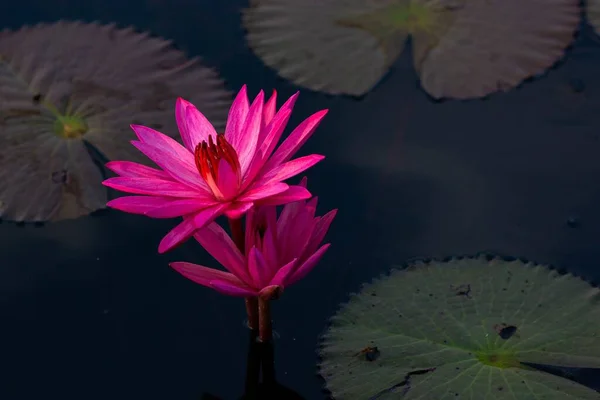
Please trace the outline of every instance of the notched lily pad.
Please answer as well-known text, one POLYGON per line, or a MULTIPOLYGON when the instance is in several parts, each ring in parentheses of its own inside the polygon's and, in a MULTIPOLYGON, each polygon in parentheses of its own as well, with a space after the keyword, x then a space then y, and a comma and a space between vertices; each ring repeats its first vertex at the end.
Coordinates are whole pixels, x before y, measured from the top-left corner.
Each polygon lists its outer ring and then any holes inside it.
POLYGON ((322 338, 320 371, 335 399, 548 399, 600 399, 599 393, 580 384, 533 368, 530 364, 538 364, 565 367, 600 368, 600 290, 571 275, 563 275, 543 265, 483 257, 457 258, 447 261, 417 262, 402 270, 393 270, 390 275, 365 286, 332 318, 331 326, 322 338))
POLYGON ((567 47, 572 43, 580 18, 579 0, 473 0, 464 2, 451 26, 435 46, 419 61, 415 63, 423 88, 435 98, 465 99, 482 97, 495 92, 510 90, 529 78, 534 77, 544 72, 562 58, 567 47))
POLYGON ((188 59, 168 41, 137 32, 132 28, 120 29, 113 25, 61 21, 54 24, 43 24, 14 31, 5 31, 0 34, 0 183, 0 217, 10 220, 32 222, 75 218, 105 207, 107 196, 106 188, 101 185, 102 177, 99 161, 91 155, 97 153, 110 160, 128 160, 144 163, 150 162, 129 144, 136 137, 128 125, 134 123, 148 125, 178 139, 174 115, 175 99, 180 96, 195 103, 215 125, 223 127, 231 97, 214 71, 200 65, 197 59, 188 59))
POLYGON ((392 1, 328 0, 317 2, 289 0, 262 0, 249 3, 251 7, 243 11, 243 23, 248 32, 247 39, 250 48, 270 67, 274 68, 283 77, 297 84, 314 90, 334 94, 362 95, 372 88, 384 75, 403 50, 408 33, 404 30, 390 30, 389 24, 378 25, 377 12, 392 4, 392 1), (377 30, 379 36, 372 35, 367 29, 362 29, 360 15, 373 15, 367 23, 370 29, 377 30))
POLYGON ((579 20, 579 0, 380 0, 374 1, 352 0, 325 0, 317 2, 290 0, 262 0, 251 2, 243 17, 249 45, 265 64, 275 69, 281 76, 309 89, 335 94, 362 95, 371 89, 386 73, 402 52, 407 38, 412 36, 413 61, 424 88, 432 97, 462 99, 477 98, 499 91, 512 89, 526 79, 542 73, 562 57, 565 49, 572 42, 579 20))
POLYGON ((585 3, 586 5, 586 17, 588 22, 592 27, 596 33, 596 34, 600 35, 600 0, 589 0, 585 3))

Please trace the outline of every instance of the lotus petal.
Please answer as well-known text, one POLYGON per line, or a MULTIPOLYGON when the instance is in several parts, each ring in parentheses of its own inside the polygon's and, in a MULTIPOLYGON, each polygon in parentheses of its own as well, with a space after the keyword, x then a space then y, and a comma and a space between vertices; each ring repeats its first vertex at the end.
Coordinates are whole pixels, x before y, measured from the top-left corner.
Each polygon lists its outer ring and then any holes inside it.
POLYGON ((230 96, 214 71, 200 65, 197 59, 187 60, 184 54, 172 48, 169 41, 138 32, 131 28, 121 29, 113 25, 60 21, 53 24, 42 24, 13 31, 4 31, 0 36, 0 182, 0 217, 16 221, 42 221, 75 218, 105 207, 107 196, 106 188, 101 185, 102 175, 95 157, 149 163, 148 159, 128 143, 136 137, 128 125, 142 122, 178 139, 178 131, 172 113, 177 97, 181 96, 195 102, 216 127, 224 128, 230 96))

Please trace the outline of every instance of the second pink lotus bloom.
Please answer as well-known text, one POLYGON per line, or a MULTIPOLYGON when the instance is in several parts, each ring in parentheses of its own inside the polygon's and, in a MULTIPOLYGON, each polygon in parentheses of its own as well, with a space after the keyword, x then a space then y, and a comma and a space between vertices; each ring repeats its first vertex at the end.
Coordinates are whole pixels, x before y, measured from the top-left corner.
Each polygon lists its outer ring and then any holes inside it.
POLYGON ((105 186, 136 195, 117 198, 109 202, 107 206, 127 212, 158 218, 185 217, 183 221, 165 236, 159 246, 159 252, 163 253, 191 237, 197 229, 204 227, 223 214, 229 218, 238 219, 255 205, 268 204, 279 205, 308 198, 312 195, 302 186, 288 186, 284 181, 306 170, 324 158, 320 155, 311 155, 290 160, 312 134, 327 111, 323 110, 314 114, 301 123, 280 146, 276 148, 291 113, 297 94, 293 96, 276 112, 276 93, 265 104, 262 90, 250 106, 245 85, 239 92, 230 109, 224 134, 218 134, 208 120, 191 103, 179 98, 176 105, 176 119, 184 146, 173 139, 148 127, 131 125, 140 141, 132 141, 133 145, 159 166, 161 170, 126 161, 111 161, 105 166, 121 176, 103 181, 105 186))
MULTIPOLYGON (((263 296, 268 299, 281 293, 285 287, 294 283, 306 276, 314 268, 331 244, 321 244, 337 212, 333 210, 321 217, 315 217, 317 198, 286 204, 278 218, 275 206, 263 206, 254 208, 247 213, 245 230, 246 254, 242 254, 231 238, 220 225, 214 222, 196 233, 194 237, 228 272, 186 262, 175 262, 170 264, 174 269, 187 278, 197 283, 214 289, 226 295, 245 297, 263 296)), ((305 178, 300 185, 304 187, 306 183, 305 178)))

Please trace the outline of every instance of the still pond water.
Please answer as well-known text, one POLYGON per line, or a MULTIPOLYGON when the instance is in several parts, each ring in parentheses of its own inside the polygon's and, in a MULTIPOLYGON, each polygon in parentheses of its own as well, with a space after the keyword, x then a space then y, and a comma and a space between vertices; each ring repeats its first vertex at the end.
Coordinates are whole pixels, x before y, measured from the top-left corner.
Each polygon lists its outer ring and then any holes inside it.
MULTIPOLYGON (((543 77, 511 91, 482 100, 434 102, 418 85, 418 78, 406 53, 397 60, 384 80, 364 97, 331 96, 303 89, 289 125, 293 126, 321 108, 331 111, 301 153, 321 153, 328 158, 308 172, 312 192, 319 195, 321 213, 336 207, 340 210, 327 238, 333 245, 319 266, 274 305, 276 371, 279 382, 307 399, 326 399, 316 368, 318 337, 339 305, 363 283, 414 257, 442 257, 486 251, 525 258, 562 267, 595 282, 600 281, 600 118, 600 46, 587 35, 580 35, 565 60, 543 77)), ((4 221, 0 226, 0 313, 3 322, 0 337, 2 367, 0 398, 10 400, 51 398, 74 399, 199 399, 209 394, 222 399, 237 399, 243 392, 248 344, 243 302, 223 296, 184 279, 168 267, 169 261, 182 260, 211 265, 211 259, 192 241, 162 256, 155 251, 161 238, 176 223, 111 211, 77 219, 38 226, 19 226, 4 221)), ((274 87, 282 100, 300 89, 267 68, 246 45, 240 19, 241 1, 137 0, 123 1, 23 0, 0 5, 0 27, 12 28, 60 19, 109 22, 127 25, 173 40, 177 47, 217 70, 232 93, 247 83, 252 97, 262 88, 269 93, 274 87)))

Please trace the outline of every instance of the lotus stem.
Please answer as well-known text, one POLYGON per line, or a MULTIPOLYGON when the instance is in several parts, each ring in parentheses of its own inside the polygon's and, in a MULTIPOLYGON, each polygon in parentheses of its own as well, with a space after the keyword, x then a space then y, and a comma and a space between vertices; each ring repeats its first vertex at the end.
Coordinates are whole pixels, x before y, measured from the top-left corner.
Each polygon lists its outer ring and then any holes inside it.
POLYGON ((251 330, 255 330, 259 329, 259 314, 258 310, 259 306, 258 302, 256 298, 245 298, 245 302, 247 315, 248 319, 248 325, 251 330))
MULTIPOLYGON (((233 240, 236 245, 242 254, 243 256, 245 253, 245 235, 242 223, 242 218, 234 219, 229 218, 229 223, 233 240)), ((258 302, 256 298, 246 298, 245 303, 248 320, 248 325, 251 330, 259 330, 259 323, 258 302)))
POLYGON ((264 299, 259 297, 258 300, 259 326, 259 338, 260 342, 265 343, 269 343, 272 338, 272 326, 271 313, 270 300, 264 299))

